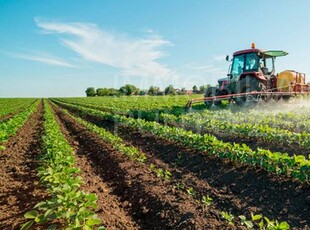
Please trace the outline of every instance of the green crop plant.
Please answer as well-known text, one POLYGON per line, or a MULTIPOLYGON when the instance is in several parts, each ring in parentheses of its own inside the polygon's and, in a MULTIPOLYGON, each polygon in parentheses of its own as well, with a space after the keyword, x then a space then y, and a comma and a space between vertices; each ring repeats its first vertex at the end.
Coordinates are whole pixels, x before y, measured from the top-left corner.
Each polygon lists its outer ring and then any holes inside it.
POLYGON ((202 203, 208 206, 209 206, 213 203, 213 199, 208 195, 207 196, 203 195, 202 198, 202 203))
MULTIPOLYGON (((53 223, 54 220, 61 220, 62 228, 69 229, 92 229, 100 224, 101 220, 97 217, 93 211, 96 207, 97 198, 96 194, 90 194, 80 190, 82 179, 77 174, 79 173, 79 169, 74 167, 75 163, 74 151, 66 141, 63 135, 51 109, 45 101, 44 105, 45 109, 44 116, 44 135, 42 138, 44 154, 40 160, 41 165, 38 169, 38 174, 42 183, 47 187, 47 191, 49 194, 49 199, 39 203, 34 207, 32 211, 25 213, 24 217, 30 220, 21 226, 22 230, 28 229, 34 224, 46 224, 53 223)), ((50 224, 48 229, 55 229, 58 227, 54 224, 50 224)), ((104 229, 102 226, 100 229, 104 229)))
POLYGON ((185 189, 185 185, 183 183, 177 182, 173 187, 178 190, 182 190, 185 189))
POLYGON ((188 194, 192 196, 196 196, 197 195, 197 191, 192 187, 188 187, 186 190, 188 194))
POLYGON ((169 170, 165 169, 158 168, 157 169, 155 165, 151 163, 149 167, 150 170, 154 172, 156 172, 154 173, 158 176, 157 177, 163 178, 165 180, 170 180, 172 176, 172 174, 169 170))
POLYGON ((234 215, 230 213, 223 211, 220 212, 221 216, 221 217, 227 224, 232 225, 233 225, 234 215))
POLYGON ((249 229, 253 229, 254 225, 252 221, 251 220, 247 220, 247 218, 243 215, 239 215, 241 216, 238 216, 240 220, 242 226, 245 226, 249 229))

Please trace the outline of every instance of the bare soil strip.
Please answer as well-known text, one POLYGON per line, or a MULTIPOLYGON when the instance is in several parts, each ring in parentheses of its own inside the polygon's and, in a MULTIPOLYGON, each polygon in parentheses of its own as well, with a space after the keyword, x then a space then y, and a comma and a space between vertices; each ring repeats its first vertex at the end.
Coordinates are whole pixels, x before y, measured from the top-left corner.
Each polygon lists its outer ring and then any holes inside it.
MULTIPOLYGON (((100 180, 110 188, 113 195, 117 196, 121 204, 121 206, 142 229, 183 229, 186 227, 189 229, 225 229, 226 227, 216 214, 220 211, 210 209, 206 210, 200 205, 189 195, 182 191, 175 191, 173 188, 175 181, 166 182, 158 178, 151 172, 146 164, 136 163, 114 150, 95 135, 85 129, 64 113, 58 111, 57 114, 72 138, 70 142, 75 141, 79 149, 79 153, 89 162, 89 166, 101 179, 96 183, 101 183, 100 180)), ((87 172, 81 163, 81 170, 87 172)), ((107 207, 99 207, 104 210, 107 207)))
POLYGON ((3 122, 9 119, 14 116, 14 115, 18 113, 19 112, 14 112, 16 113, 10 113, 5 115, 1 117, 0 118, 0 122, 3 122))
POLYGON ((153 135, 145 135, 136 130, 121 126, 108 121, 103 121, 94 117, 90 116, 86 119, 117 134, 122 138, 132 145, 139 148, 149 156, 155 156, 167 164, 172 168, 176 168, 179 176, 183 175, 186 180, 199 190, 206 191, 206 194, 212 193, 217 195, 218 199, 216 200, 217 206, 220 210, 228 210, 242 214, 253 212, 256 213, 262 213, 269 218, 288 221, 291 225, 299 229, 309 229, 310 223, 309 209, 310 205, 310 189, 309 185, 303 185, 288 178, 274 175, 262 170, 244 166, 226 160, 222 160, 215 157, 194 151, 184 147, 177 143, 168 142, 153 135), (208 183, 201 182, 197 177, 208 183))
POLYGON ((28 120, 21 129, 17 132, 16 136, 10 138, 6 145, 6 150, 0 152, 0 229, 19 229, 20 225, 25 222, 24 213, 31 210, 35 204, 45 199, 46 196, 45 189, 39 185, 39 179, 36 174, 38 165, 37 162, 38 157, 41 153, 41 138, 43 126, 42 125, 42 103, 40 103, 38 111, 31 115, 28 120))

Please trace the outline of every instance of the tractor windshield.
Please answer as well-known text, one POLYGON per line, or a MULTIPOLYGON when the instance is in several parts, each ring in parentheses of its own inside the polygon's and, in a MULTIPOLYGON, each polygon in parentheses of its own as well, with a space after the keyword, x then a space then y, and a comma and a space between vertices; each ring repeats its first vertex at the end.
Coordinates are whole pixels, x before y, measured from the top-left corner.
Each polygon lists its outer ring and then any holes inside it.
POLYGON ((240 75, 244 72, 247 72, 258 71, 259 65, 259 58, 257 53, 246 53, 248 54, 243 54, 234 56, 233 61, 231 72, 231 78, 237 80, 240 75))
POLYGON ((246 55, 246 60, 245 71, 257 71, 258 69, 259 58, 257 54, 258 53, 249 53, 247 54, 246 55))

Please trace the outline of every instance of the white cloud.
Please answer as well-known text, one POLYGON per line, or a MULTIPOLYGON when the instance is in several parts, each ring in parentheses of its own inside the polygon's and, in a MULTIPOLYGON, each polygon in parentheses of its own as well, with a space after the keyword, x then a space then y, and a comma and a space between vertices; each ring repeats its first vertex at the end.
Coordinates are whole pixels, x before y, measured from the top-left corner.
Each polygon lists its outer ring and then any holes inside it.
POLYGON ((88 23, 67 23, 47 21, 35 18, 35 21, 38 27, 42 28, 44 33, 50 33, 63 34, 61 41, 63 45, 80 55, 84 59, 93 62, 104 64, 121 70, 121 73, 126 76, 160 77, 167 77, 176 74, 166 66, 158 62, 157 60, 166 55, 161 49, 163 47, 171 44, 170 42, 163 39, 159 36, 155 34, 150 34, 145 38, 129 38, 126 36, 114 32, 110 32, 100 29, 97 25, 88 23))
POLYGON ((67 62, 59 58, 52 56, 48 54, 30 54, 12 53, 8 53, 8 55, 13 56, 11 57, 27 60, 34 61, 44 63, 50 65, 60 66, 67 67, 74 67, 74 66, 67 62))

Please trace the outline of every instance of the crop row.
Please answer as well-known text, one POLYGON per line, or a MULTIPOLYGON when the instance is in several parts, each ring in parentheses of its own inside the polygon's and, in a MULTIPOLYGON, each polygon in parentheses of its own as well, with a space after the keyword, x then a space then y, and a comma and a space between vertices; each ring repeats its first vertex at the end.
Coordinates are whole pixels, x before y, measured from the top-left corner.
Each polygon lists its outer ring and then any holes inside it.
MULTIPOLYGON (((288 131, 301 133, 310 131, 310 115, 307 111, 307 108, 304 108, 297 111, 279 112, 262 110, 256 109, 249 110, 245 113, 246 112, 231 112, 231 110, 220 110, 214 111, 206 110, 198 113, 201 119, 210 119, 219 121, 224 122, 224 121, 229 122, 233 124, 243 124, 263 126, 268 126, 272 128, 288 130, 288 131)), ((198 116, 197 114, 193 116, 198 116)))
MULTIPOLYGON (((61 131, 59 126, 49 105, 45 101, 44 106, 44 134, 42 138, 43 153, 40 160, 41 164, 38 170, 38 174, 42 183, 46 186, 50 198, 37 204, 32 211, 27 212, 24 216, 30 220, 23 225, 21 229, 28 229, 34 224, 46 224, 53 223, 55 220, 60 222, 67 229, 91 229, 101 222, 96 216, 92 210, 96 207, 97 198, 96 194, 90 194, 80 190, 80 187, 83 182, 81 177, 77 176, 80 170, 74 166, 76 162, 73 150, 67 142, 61 131)), ((48 229, 56 229, 57 225, 55 223, 49 225, 48 229)), ((104 229, 102 226, 100 229, 104 229)))
MULTIPOLYGON (((142 163, 146 163, 148 157, 143 153, 142 153, 136 148, 132 146, 126 146, 121 138, 111 133, 103 128, 97 126, 71 114, 65 109, 61 109, 65 113, 78 123, 82 125, 92 132, 97 134, 104 141, 110 144, 112 144, 114 149, 119 151, 124 154, 131 159, 142 163)), ((238 216, 238 219, 234 217, 231 213, 224 211, 219 212, 222 220, 226 223, 230 225, 243 226, 249 229, 253 229, 255 225, 261 229, 266 229, 270 230, 275 229, 281 229, 285 230, 291 228, 287 222, 280 222, 276 220, 269 220, 268 218, 261 215, 255 215, 251 214, 251 218, 249 220, 243 215, 238 216)), ((182 183, 177 182, 174 186, 175 189, 180 189, 185 191, 194 198, 198 199, 197 202, 201 201, 204 205, 209 206, 213 204, 213 199, 208 195, 198 194, 196 190, 191 187, 187 187, 182 183)), ((173 175, 169 171, 165 169, 159 168, 153 164, 150 164, 149 169, 155 173, 159 177, 165 180, 170 180, 173 175)))
POLYGON ((14 113, 19 111, 20 110, 30 106, 33 103, 38 99, 29 99, 25 98, 27 99, 0 99, 0 118, 8 114, 14 113))
MULTIPOLYGON (((177 115, 183 114, 185 111, 185 105, 190 96, 177 96, 173 97, 171 96, 155 97, 149 96, 151 97, 127 97, 113 98, 115 97, 107 98, 75 98, 55 99, 61 102, 70 103, 82 106, 122 115, 124 115, 136 118, 141 118, 152 121, 157 119, 161 113, 171 113, 177 115)), ((196 109, 200 109, 202 106, 196 106, 196 109)))
POLYGON ((288 145, 295 144, 301 146, 305 148, 310 149, 310 134, 306 132, 299 133, 291 132, 290 131, 277 128, 272 128, 267 125, 260 125, 245 123, 236 124, 231 122, 227 120, 220 120, 213 117, 206 116, 196 113, 191 113, 177 117, 171 114, 161 114, 160 120, 170 125, 176 125, 184 128, 188 128, 202 133, 207 133, 222 134, 230 136, 237 137, 244 139, 259 139, 269 143, 278 144, 286 143, 284 145, 288 145))
POLYGON ((27 121, 29 116, 35 111, 37 110, 38 105, 39 101, 37 101, 37 102, 27 109, 19 113, 10 119, 0 123, 0 150, 6 149, 5 148, 3 144, 8 140, 10 136, 14 136, 19 128, 23 126, 23 124, 27 121))
MULTIPOLYGON (((111 98, 111 100, 96 98, 75 98, 57 99, 58 101, 69 103, 99 110, 132 117, 145 119, 149 121, 158 121, 161 114, 172 114, 177 116, 185 114, 184 106, 188 97, 181 96, 179 97, 154 97, 132 98, 131 102, 128 97, 120 98, 111 98)), ((269 128, 286 130, 291 132, 304 133, 310 130, 310 115, 306 112, 306 108, 301 111, 298 111, 298 115, 295 111, 283 112, 271 112, 264 110, 251 110, 246 113, 242 112, 232 112, 229 110, 216 110, 218 111, 205 110, 202 112, 200 111, 206 107, 203 105, 198 105, 193 108, 194 113, 187 114, 188 117, 191 114, 201 119, 206 119, 221 122, 228 122, 234 125, 243 125, 261 127, 269 127, 269 128)))
POLYGON ((193 149, 210 154, 216 155, 220 158, 226 158, 253 166, 259 166, 270 172, 274 172, 278 174, 287 174, 303 182, 309 180, 310 172, 310 161, 303 156, 290 156, 278 152, 274 153, 268 150, 259 149, 254 151, 244 144, 240 145, 238 144, 226 143, 217 139, 215 136, 207 134, 202 135, 187 131, 181 128, 165 126, 155 122, 150 122, 140 119, 134 119, 89 108, 87 108, 70 104, 62 104, 67 107, 78 111, 81 116, 91 115, 103 119, 109 120, 120 123, 126 126, 138 129, 142 132, 152 133, 153 134, 169 141, 176 141, 193 149))

